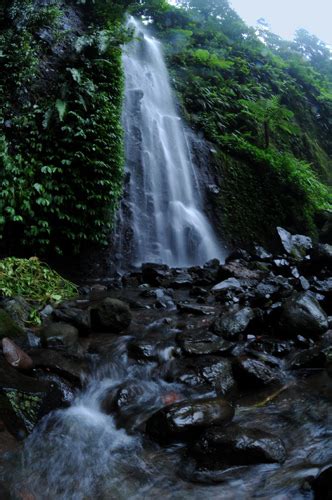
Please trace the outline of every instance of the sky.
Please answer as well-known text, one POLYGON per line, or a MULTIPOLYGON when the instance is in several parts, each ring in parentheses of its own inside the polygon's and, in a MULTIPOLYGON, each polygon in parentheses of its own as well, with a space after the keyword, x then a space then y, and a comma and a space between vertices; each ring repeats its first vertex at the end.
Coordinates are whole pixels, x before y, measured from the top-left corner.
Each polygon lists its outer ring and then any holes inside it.
POLYGON ((250 25, 256 25, 256 21, 260 18, 264 18, 271 26, 271 30, 275 33, 287 39, 293 39, 294 33, 298 28, 304 28, 328 44, 332 46, 332 0, 230 0, 230 3, 244 21, 250 25))

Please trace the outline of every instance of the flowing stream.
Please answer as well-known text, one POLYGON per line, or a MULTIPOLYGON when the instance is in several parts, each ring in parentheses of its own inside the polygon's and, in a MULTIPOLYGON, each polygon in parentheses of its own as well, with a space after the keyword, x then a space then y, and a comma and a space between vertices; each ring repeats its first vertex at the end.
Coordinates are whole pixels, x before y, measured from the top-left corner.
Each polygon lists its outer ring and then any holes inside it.
POLYGON ((200 181, 193 162, 184 124, 178 113, 177 106, 170 84, 160 42, 150 34, 147 28, 139 21, 131 17, 128 23, 134 30, 135 39, 124 51, 123 60, 126 78, 124 119, 127 171, 129 179, 127 192, 120 211, 118 253, 121 257, 127 255, 128 264, 139 265, 144 262, 159 262, 175 267, 185 267, 202 264, 213 258, 223 259, 224 251, 208 219, 203 211, 204 202, 200 186, 200 181))
MULTIPOLYGON (((162 498, 173 500, 199 500, 204 497, 213 500, 247 500, 254 498, 282 500, 291 499, 312 499, 312 493, 299 490, 306 477, 313 476, 332 459, 331 415, 329 411, 331 392, 328 378, 319 372, 314 376, 297 381, 289 380, 289 389, 265 407, 256 407, 257 395, 238 402, 234 421, 240 425, 247 425, 273 432, 283 438, 287 448, 287 461, 283 464, 267 464, 232 468, 225 472, 221 484, 208 485, 188 482, 184 474, 188 459, 182 444, 162 448, 148 440, 142 432, 144 420, 164 405, 168 395, 177 394, 183 399, 204 397, 212 393, 200 393, 178 383, 168 383, 161 377, 172 363, 170 352, 161 348, 156 362, 140 364, 129 359, 127 348, 131 338, 126 336, 112 342, 112 349, 107 351, 107 360, 96 359, 96 365, 82 392, 77 394, 69 408, 57 411, 44 418, 24 444, 22 452, 12 457, 12 464, 7 464, 5 473, 0 464, 0 478, 9 483, 14 500, 134 500, 162 498), (107 411, 119 390, 124 390, 126 404, 117 412, 107 411)), ((175 332, 160 319, 157 324, 166 338, 175 332)), ((155 320, 139 333, 143 339, 157 325, 155 320)))

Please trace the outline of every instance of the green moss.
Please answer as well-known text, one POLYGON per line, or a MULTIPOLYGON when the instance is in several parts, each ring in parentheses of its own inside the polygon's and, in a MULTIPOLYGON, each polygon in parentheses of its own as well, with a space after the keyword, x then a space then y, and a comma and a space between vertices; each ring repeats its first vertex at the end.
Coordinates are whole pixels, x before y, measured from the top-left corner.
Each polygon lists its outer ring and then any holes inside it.
POLYGON ((41 407, 43 399, 43 395, 25 393, 20 391, 13 390, 4 391, 17 418, 21 420, 28 432, 32 431, 38 420, 39 411, 41 407))
POLYGON ((220 187, 220 194, 214 201, 215 208, 221 231, 235 244, 249 244, 257 241, 269 246, 275 237, 275 226, 281 226, 288 227, 295 231, 304 231, 314 237, 316 236, 315 215, 321 206, 329 203, 329 194, 327 190, 315 177, 309 167, 290 156, 279 154, 273 151, 266 152, 245 143, 236 141, 228 144, 229 153, 219 153, 216 165, 218 176, 221 180, 220 187))
POLYGON ((0 309, 0 339, 7 337, 14 339, 12 340, 19 339, 25 339, 26 335, 24 331, 14 322, 5 310, 0 309))

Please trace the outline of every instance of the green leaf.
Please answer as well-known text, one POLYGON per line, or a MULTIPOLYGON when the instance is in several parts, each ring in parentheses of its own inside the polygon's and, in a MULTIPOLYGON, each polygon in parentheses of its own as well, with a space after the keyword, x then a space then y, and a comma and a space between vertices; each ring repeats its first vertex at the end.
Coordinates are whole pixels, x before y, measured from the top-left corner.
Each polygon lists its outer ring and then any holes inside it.
POLYGON ((68 104, 64 101, 59 99, 57 99, 55 105, 58 112, 59 118, 60 121, 62 122, 66 113, 67 105, 68 104))

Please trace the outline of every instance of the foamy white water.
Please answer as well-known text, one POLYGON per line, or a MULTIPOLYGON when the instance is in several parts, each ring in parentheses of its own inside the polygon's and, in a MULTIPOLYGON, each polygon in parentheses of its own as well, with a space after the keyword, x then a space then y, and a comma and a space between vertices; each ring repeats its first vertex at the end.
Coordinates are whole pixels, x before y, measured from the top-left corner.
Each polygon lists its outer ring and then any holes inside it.
POLYGON ((179 116, 175 99, 170 84, 160 42, 149 33, 148 29, 139 21, 131 17, 129 21, 135 32, 135 38, 124 51, 123 61, 126 79, 124 117, 127 170, 130 176, 128 193, 125 201, 126 211, 122 210, 120 218, 125 219, 131 230, 129 235, 121 234, 124 224, 120 224, 120 244, 118 248, 119 255, 129 254, 130 264, 139 265, 144 262, 160 262, 173 266, 186 266, 202 264, 212 258, 224 259, 224 251, 214 232, 210 222, 203 211, 203 199, 193 163, 183 121, 179 116))

